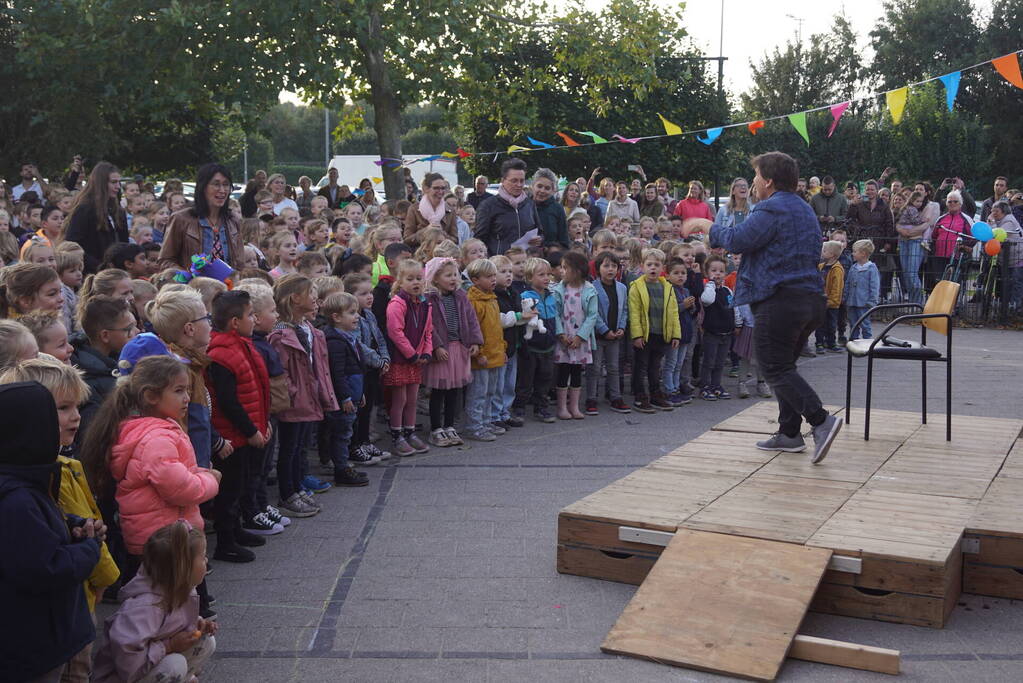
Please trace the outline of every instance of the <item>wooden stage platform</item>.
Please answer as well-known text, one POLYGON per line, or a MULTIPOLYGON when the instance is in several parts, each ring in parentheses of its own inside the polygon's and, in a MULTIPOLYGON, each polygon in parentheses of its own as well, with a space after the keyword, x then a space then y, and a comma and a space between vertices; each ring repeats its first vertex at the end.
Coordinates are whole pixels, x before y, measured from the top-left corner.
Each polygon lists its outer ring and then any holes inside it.
POLYGON ((667 455, 563 509, 559 515, 557 569, 562 573, 641 584, 677 531, 688 530, 826 549, 832 554, 812 597, 809 609, 829 613, 940 628, 944 626, 961 591, 1023 599, 1023 446, 1019 440, 1023 420, 953 416, 953 441, 944 441, 944 416, 933 416, 933 423, 921 426, 919 413, 872 410, 871 441, 862 440, 862 410, 854 412, 855 424, 845 426, 822 464, 811 465, 808 455, 758 451, 753 442, 777 430, 775 402, 762 400, 667 455))

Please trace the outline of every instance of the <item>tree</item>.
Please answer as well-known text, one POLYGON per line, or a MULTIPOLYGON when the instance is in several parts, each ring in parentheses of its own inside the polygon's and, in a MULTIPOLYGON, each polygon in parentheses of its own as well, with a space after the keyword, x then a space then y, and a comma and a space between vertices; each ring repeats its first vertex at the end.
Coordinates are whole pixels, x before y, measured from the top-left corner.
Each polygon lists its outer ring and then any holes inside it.
MULTIPOLYGON (((1023 180, 1023 173, 1020 169, 1020 161, 1023 157, 1023 127, 1020 120, 1020 113, 1023 109, 1023 91, 1009 84, 991 68, 979 69, 979 85, 977 89, 979 104, 978 110, 985 122, 991 127, 992 137, 998 143, 991 148, 991 170, 994 175, 1005 175, 1010 177, 1010 187, 1019 187, 1023 180)), ((984 31, 982 41, 985 52, 983 59, 1016 51, 1023 43, 1023 0, 994 0, 990 21, 984 31)), ((990 178, 985 178, 983 184, 984 197, 990 190, 990 178)))

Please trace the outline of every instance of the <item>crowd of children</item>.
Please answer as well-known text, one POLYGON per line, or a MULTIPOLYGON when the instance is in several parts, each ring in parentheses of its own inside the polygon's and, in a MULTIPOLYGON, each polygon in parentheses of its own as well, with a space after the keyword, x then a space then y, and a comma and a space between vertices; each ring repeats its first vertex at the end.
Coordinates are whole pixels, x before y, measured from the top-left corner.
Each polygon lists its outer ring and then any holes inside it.
MULTIPOLYGON (((187 680, 214 650, 215 600, 206 584, 206 533, 215 532, 211 560, 250 563, 268 537, 321 510, 316 495, 331 488, 367 486, 366 466, 472 442, 493 442, 531 417, 540 423, 594 418, 606 409, 618 413, 672 411, 696 399, 711 401, 771 395, 752 354, 753 314, 732 301, 740 255, 723 254, 697 238, 681 239, 681 217, 645 215, 634 223, 611 212, 592 233, 589 212, 565 205, 567 233, 546 245, 513 245, 501 254, 488 254, 484 242, 470 237, 474 214, 446 201, 467 225, 456 243, 436 205, 411 244, 403 239, 407 201, 333 207, 316 196, 298 211, 259 191, 252 198, 261 216, 241 219, 244 267, 220 279, 160 267, 158 244, 168 223, 168 203, 133 199, 132 242, 113 244, 104 263, 88 275, 82 249, 50 228, 52 213, 41 212, 39 232, 0 274, 0 402, 19 409, 0 412, 9 442, 0 461, 0 504, 3 540, 33 552, 2 559, 3 595, 18 614, 32 615, 0 658, 5 680, 101 680, 187 680), (93 653, 95 602, 120 601, 93 653), (42 576, 51 590, 43 594, 18 589, 42 576), (316 451, 322 470, 311 471, 308 451, 316 451), (48 609, 59 630, 38 615, 48 609), (428 413, 429 428, 421 427, 418 412, 428 413), (60 472, 59 497, 50 487, 60 472), (376 446, 388 431, 388 449, 376 446)), ((830 312, 817 343, 834 350, 841 319, 853 323, 877 300, 878 278, 869 240, 855 243, 849 260, 837 231, 823 244, 821 268, 830 312)), ((852 334, 870 336, 869 320, 862 320, 852 334)))

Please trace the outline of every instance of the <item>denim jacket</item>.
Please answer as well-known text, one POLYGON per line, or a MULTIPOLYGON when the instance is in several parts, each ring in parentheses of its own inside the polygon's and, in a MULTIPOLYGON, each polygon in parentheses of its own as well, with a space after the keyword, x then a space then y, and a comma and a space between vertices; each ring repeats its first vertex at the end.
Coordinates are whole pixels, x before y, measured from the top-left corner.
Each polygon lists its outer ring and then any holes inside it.
MULTIPOLYGON (((599 315, 596 325, 596 333, 601 336, 605 335, 610 329, 607 323, 610 302, 602 283, 599 279, 593 282, 597 298, 599 315)), ((624 330, 628 329, 628 291, 626 285, 616 279, 615 284, 618 301, 617 329, 612 331, 624 330)))
POLYGON ((363 359, 366 366, 371 369, 380 369, 385 362, 390 363, 390 358, 386 340, 377 322, 376 318, 370 309, 361 309, 359 319, 359 335, 360 349, 363 353, 363 359))
POLYGON ((879 300, 880 276, 877 266, 869 261, 865 264, 854 264, 846 275, 845 286, 845 302, 848 307, 865 308, 877 305, 879 300))
POLYGON ((807 203, 794 193, 779 191, 767 199, 757 203, 743 222, 733 228, 715 223, 710 229, 711 247, 724 247, 730 252, 743 254, 736 285, 735 304, 755 303, 767 299, 782 287, 801 289, 816 293, 823 293, 823 280, 817 268, 820 259, 821 235, 818 220, 807 203))

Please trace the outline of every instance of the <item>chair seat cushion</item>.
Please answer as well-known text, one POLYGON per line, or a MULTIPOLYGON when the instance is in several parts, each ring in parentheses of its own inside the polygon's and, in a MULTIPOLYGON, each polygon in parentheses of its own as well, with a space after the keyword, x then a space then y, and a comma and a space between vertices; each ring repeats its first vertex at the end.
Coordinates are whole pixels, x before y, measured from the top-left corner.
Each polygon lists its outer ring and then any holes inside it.
MULTIPOLYGON (((900 344, 908 344, 908 346, 901 345, 897 346, 889 345, 879 342, 874 348, 871 355, 876 358, 918 360, 934 360, 942 358, 942 353, 936 349, 928 346, 923 346, 919 342, 898 340, 900 344)), ((858 339, 847 342, 846 347, 848 353, 855 357, 866 357, 873 339, 858 339)))

